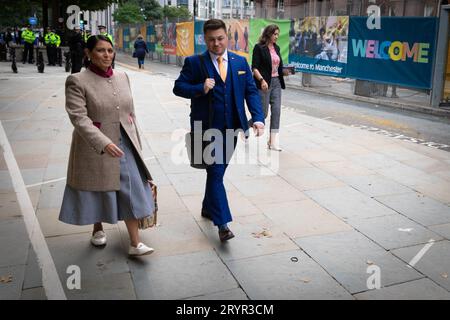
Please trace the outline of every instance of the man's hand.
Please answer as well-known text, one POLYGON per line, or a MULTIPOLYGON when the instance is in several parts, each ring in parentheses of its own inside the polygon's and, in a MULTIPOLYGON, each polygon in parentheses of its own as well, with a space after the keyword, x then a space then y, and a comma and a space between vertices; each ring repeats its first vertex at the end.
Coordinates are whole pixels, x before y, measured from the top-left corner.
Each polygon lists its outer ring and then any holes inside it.
POLYGON ((215 80, 212 78, 207 78, 204 83, 204 91, 206 95, 209 91, 210 90, 214 88, 215 84, 215 80))
POLYGON ((257 137, 260 136, 262 136, 264 133, 264 124, 260 123, 254 123, 253 126, 254 132, 257 137))

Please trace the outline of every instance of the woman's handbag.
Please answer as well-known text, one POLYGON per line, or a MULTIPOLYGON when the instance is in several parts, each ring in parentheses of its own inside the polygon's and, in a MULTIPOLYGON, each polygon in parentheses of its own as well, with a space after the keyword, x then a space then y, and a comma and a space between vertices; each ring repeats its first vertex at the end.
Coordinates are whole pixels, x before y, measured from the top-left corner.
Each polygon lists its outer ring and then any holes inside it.
POLYGON ((135 50, 132 55, 133 58, 136 58, 137 56, 137 54, 135 50))
POLYGON ((156 226, 157 222, 157 213, 158 209, 157 198, 157 186, 152 182, 154 181, 148 181, 150 185, 153 199, 154 201, 154 210, 153 215, 138 219, 138 228, 141 229, 145 229, 156 226))

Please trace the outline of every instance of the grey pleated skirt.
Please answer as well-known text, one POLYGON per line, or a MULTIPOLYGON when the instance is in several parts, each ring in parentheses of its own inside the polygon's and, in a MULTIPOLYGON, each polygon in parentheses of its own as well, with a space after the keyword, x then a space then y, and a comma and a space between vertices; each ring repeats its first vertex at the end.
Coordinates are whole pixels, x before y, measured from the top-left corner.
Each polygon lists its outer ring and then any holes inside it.
POLYGON ((65 188, 59 220, 66 223, 76 225, 87 225, 99 222, 103 222, 111 224, 116 224, 119 220, 137 219, 152 215, 154 210, 154 203, 150 186, 147 181, 141 162, 125 130, 121 126, 121 137, 119 146, 124 153, 120 160, 120 191, 115 191, 101 192, 76 190, 68 185, 65 188))

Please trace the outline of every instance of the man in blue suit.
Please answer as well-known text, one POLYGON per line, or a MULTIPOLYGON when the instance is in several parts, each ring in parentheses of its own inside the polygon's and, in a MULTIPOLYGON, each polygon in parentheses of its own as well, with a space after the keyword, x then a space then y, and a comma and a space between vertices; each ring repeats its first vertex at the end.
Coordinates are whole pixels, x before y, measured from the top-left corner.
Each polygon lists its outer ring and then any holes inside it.
POLYGON ((264 115, 259 95, 250 69, 246 59, 233 53, 227 51, 228 41, 225 24, 222 20, 212 19, 205 22, 203 29, 208 50, 202 54, 186 58, 183 68, 175 84, 173 91, 175 95, 191 99, 191 131, 200 127, 201 131, 210 130, 223 134, 221 138, 211 139, 214 143, 213 163, 206 166, 207 175, 206 188, 202 206, 202 216, 211 220, 219 229, 219 237, 221 241, 226 241, 234 237, 228 225, 232 218, 223 182, 224 174, 236 145, 236 130, 243 130, 248 138, 249 126, 245 111, 244 101, 246 102, 252 117, 251 122, 256 136, 261 136, 264 132, 264 115), (230 131, 235 133, 230 140, 230 131))

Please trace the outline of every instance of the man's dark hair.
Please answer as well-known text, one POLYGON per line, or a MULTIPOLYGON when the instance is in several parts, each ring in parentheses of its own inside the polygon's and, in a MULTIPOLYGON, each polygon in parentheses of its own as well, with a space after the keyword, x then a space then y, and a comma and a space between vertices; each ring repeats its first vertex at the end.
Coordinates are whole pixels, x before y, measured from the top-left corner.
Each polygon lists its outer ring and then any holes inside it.
POLYGON ((209 19, 211 20, 207 20, 204 24, 203 29, 203 31, 205 35, 208 31, 221 29, 222 28, 225 32, 225 33, 227 32, 225 23, 222 20, 218 19, 209 19))

